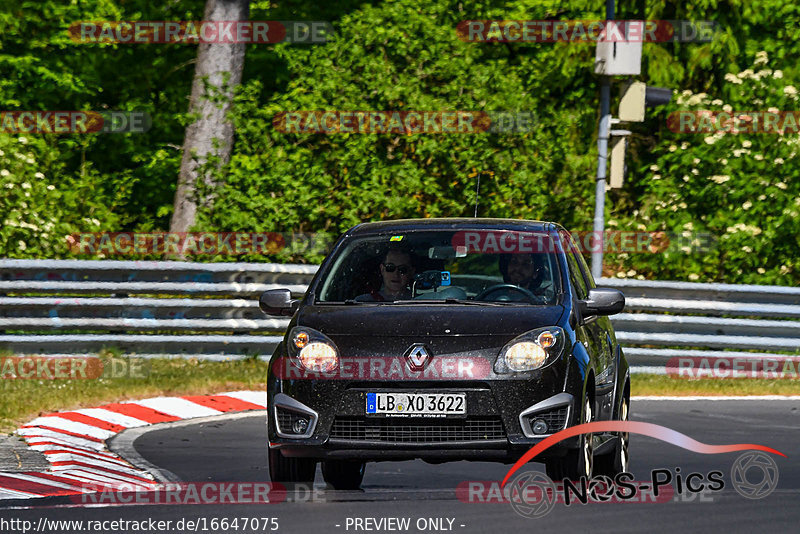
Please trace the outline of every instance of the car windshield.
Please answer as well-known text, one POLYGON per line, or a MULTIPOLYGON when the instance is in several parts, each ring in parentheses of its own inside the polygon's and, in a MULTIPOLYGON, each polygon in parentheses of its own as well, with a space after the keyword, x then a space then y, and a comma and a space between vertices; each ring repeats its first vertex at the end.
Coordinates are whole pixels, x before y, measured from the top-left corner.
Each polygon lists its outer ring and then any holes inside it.
POLYGON ((316 303, 354 303, 415 304, 433 300, 456 304, 489 305, 555 305, 560 288, 558 258, 550 236, 544 233, 497 230, 460 230, 436 231, 425 230, 382 235, 353 237, 342 247, 316 286, 316 303))

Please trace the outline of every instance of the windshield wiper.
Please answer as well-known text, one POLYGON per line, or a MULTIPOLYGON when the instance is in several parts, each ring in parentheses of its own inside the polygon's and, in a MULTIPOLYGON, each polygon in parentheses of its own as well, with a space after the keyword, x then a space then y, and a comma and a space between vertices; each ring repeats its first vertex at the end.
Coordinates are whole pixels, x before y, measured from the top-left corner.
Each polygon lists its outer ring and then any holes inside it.
POLYGON ((442 301, 438 301, 450 304, 458 304, 478 306, 503 306, 510 303, 471 300, 465 299, 447 298, 442 301))
POLYGON ((388 302, 388 304, 418 304, 425 305, 448 304, 459 304, 477 306, 503 306, 507 304, 515 304, 513 303, 494 302, 486 301, 479 301, 463 299, 450 298, 440 299, 413 299, 399 300, 388 302))

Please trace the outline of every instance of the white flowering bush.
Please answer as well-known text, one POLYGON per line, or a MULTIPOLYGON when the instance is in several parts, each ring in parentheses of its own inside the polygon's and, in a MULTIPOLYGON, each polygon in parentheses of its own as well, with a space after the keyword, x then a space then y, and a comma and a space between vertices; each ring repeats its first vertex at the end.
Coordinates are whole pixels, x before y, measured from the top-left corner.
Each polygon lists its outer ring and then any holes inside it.
MULTIPOLYGON (((800 281, 800 136, 796 133, 781 135, 765 133, 675 133, 664 127, 652 154, 655 160, 636 172, 635 185, 644 189, 641 204, 629 215, 615 215, 634 228, 667 232, 685 237, 678 247, 670 247, 666 253, 617 255, 609 258, 615 271, 624 272, 631 268, 659 279, 795 285, 800 281), (703 240, 692 242, 692 235, 709 233, 716 239, 711 251, 698 252, 703 240)), ((665 107, 664 120, 671 112, 687 110, 739 111, 795 111, 800 103, 797 89, 786 80, 782 71, 771 69, 767 52, 756 53, 752 67, 737 73, 728 73, 719 94, 683 92, 674 94, 672 103, 665 107)))
POLYGON ((64 173, 64 165, 57 159, 64 155, 48 146, 47 139, 40 136, 21 136, 0 134, 0 257, 15 258, 51 258, 69 256, 68 235, 80 232, 95 232, 112 228, 118 223, 114 210, 113 194, 105 194, 99 183, 99 176, 89 168, 84 168, 82 174, 71 176, 64 173))

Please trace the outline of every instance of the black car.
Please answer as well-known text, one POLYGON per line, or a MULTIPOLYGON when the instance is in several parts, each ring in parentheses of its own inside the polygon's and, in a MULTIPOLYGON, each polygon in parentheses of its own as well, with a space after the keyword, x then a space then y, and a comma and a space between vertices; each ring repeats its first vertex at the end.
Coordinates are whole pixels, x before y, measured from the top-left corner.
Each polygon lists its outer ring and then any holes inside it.
MULTIPOLYGON (((288 289, 269 290, 260 297, 261 308, 270 315, 293 316, 286 334, 270 360, 268 383, 268 428, 270 477, 276 482, 313 482, 317 462, 321 461, 324 479, 336 489, 359 488, 367 462, 419 458, 431 463, 468 459, 511 463, 544 438, 571 425, 598 420, 628 420, 630 392, 629 367, 607 316, 622 311, 625 297, 617 290, 597 288, 586 264, 567 231, 555 223, 496 219, 423 219, 360 224, 345 233, 322 264, 301 301, 293 300, 288 289)), ((542 458, 552 479, 619 473, 628 467, 628 438, 626 434, 583 435, 550 447, 542 458)))

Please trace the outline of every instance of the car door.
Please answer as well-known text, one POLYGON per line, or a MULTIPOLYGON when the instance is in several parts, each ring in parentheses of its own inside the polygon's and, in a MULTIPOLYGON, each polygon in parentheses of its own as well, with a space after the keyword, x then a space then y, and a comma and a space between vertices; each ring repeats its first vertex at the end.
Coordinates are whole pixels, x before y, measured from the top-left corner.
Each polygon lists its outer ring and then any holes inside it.
MULTIPOLYGON (((611 399, 613 395, 614 373, 604 329, 601 318, 596 316, 582 318, 584 322, 576 327, 576 335, 595 363, 595 419, 608 419, 611 414, 611 399)), ((580 300, 587 299, 589 289, 594 288, 594 282, 588 274, 588 270, 584 270, 585 262, 579 253, 570 236, 564 234, 563 238, 570 245, 565 247, 565 252, 571 283, 575 290, 575 297, 580 300)))
MULTIPOLYGON (((590 332, 590 337, 596 342, 598 360, 602 366, 597 368, 596 385, 597 402, 599 413, 603 419, 611 418, 613 411, 613 394, 616 377, 616 361, 611 337, 612 327, 608 316, 595 316, 590 318, 587 327, 590 332)), ((589 268, 583 256, 573 249, 573 254, 583 277, 587 290, 594 289, 596 285, 589 268)))

